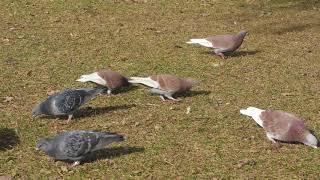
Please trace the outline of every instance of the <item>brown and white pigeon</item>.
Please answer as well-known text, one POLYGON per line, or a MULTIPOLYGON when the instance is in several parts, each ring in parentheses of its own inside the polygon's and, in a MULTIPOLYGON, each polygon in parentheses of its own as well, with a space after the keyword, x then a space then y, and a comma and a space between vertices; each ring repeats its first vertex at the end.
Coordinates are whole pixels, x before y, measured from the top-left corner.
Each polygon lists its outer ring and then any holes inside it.
POLYGON ((186 43, 191 44, 198 44, 206 47, 213 48, 216 55, 218 55, 224 59, 225 59, 225 57, 224 53, 232 52, 238 49, 241 45, 245 36, 247 35, 247 31, 241 31, 237 34, 231 35, 230 34, 226 35, 221 35, 213 36, 205 38, 199 39, 190 39, 190 41, 186 43))
POLYGON ((161 74, 159 75, 154 75, 147 77, 130 77, 129 82, 133 84, 142 84, 147 86, 151 88, 151 92, 157 94, 159 94, 161 99, 165 102, 165 98, 167 98, 174 101, 178 101, 180 100, 173 97, 173 96, 177 94, 185 92, 189 90, 198 82, 194 80, 189 78, 182 78, 172 75, 165 74, 161 74))
POLYGON ((85 75, 83 75, 78 79, 75 81, 84 82, 93 82, 99 85, 100 85, 104 86, 108 88, 107 92, 109 96, 111 94, 112 90, 124 87, 128 87, 130 84, 127 78, 123 76, 119 73, 111 70, 107 70, 103 69, 93 73, 85 75))
POLYGON ((318 142, 317 138, 305 127, 303 119, 299 118, 292 114, 286 112, 275 110, 263 110, 253 107, 249 107, 246 109, 240 109, 240 113, 251 117, 262 127, 263 127, 269 140, 271 140, 274 144, 278 140, 286 142, 299 142, 312 147, 317 148, 318 142))

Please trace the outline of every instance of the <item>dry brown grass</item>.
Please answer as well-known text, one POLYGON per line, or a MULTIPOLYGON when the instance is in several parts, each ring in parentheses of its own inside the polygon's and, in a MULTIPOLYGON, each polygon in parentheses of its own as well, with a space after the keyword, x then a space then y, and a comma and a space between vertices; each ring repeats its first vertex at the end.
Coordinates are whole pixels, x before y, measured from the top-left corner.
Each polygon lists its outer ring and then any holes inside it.
POLYGON ((234 0, 190 1, 169 0, 125 1, 118 0, 42 1, 17 1, 1 0, 0 5, 0 21, 1 97, 14 97, 10 101, 0 101, 0 128, 8 128, 6 133, 14 137, 0 141, 5 142, 5 149, 0 149, 0 174, 24 179, 31 178, 61 177, 80 178, 149 178, 170 179, 183 177, 207 179, 218 178, 315 178, 319 176, 318 150, 302 145, 286 144, 277 147, 267 140, 263 131, 251 120, 239 114, 239 109, 250 105, 262 108, 280 109, 298 114, 306 119, 306 124, 319 135, 319 90, 320 84, 319 5, 318 1, 257 1, 253 0, 241 1, 234 0), (59 120, 43 118, 32 119, 31 110, 34 105, 47 97, 47 92, 72 87, 83 87, 92 85, 74 82, 80 75, 104 67, 109 67, 128 76, 167 73, 191 77, 201 80, 200 86, 186 96, 181 103, 173 104, 162 103, 157 96, 151 96, 145 88, 140 88, 110 97, 100 96, 82 108, 93 107, 86 116, 80 114, 76 122, 64 126, 59 120), (69 168, 67 163, 51 160, 43 154, 34 151, 35 142, 41 137, 52 136, 61 131, 75 129, 94 129, 117 132, 128 136, 127 141, 113 146, 106 150, 98 153, 97 159, 75 168, 69 168), (184 43, 190 38, 238 31, 245 28, 250 34, 241 48, 231 59, 223 60, 208 53, 208 49, 184 43), (190 105, 191 113, 187 115, 186 110, 190 105))

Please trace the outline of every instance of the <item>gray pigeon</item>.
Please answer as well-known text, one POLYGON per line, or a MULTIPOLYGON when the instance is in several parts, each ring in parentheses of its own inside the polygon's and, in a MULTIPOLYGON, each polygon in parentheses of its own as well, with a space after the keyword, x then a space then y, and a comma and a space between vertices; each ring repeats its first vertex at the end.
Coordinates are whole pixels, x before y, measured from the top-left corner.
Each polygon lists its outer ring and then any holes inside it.
POLYGON ((275 110, 263 110, 253 107, 247 107, 249 108, 240 110, 240 113, 251 117, 262 127, 263 127, 266 132, 267 138, 274 143, 278 140, 286 142, 299 142, 312 147, 317 148, 318 141, 316 137, 306 128, 302 119, 297 117, 292 114, 281 111, 275 110))
POLYGON ((190 90, 196 83, 197 85, 197 81, 194 80, 189 78, 180 78, 176 76, 172 75, 165 74, 161 74, 159 75, 154 75, 147 77, 130 77, 129 82, 133 84, 142 84, 152 88, 151 91, 152 93, 159 94, 161 99, 165 102, 165 97, 171 100, 176 101, 180 101, 172 96, 190 90))
POLYGON ((62 115, 68 115, 68 119, 67 123, 68 123, 72 120, 73 114, 80 106, 93 98, 104 91, 105 91, 105 88, 100 87, 98 88, 89 88, 71 89, 67 89, 61 92, 54 94, 50 96, 43 102, 39 104, 33 108, 32 113, 34 117, 42 114, 47 115, 59 116, 62 115))
POLYGON ((90 131, 82 130, 78 130, 74 131, 64 132, 59 134, 53 138, 44 138, 39 140, 36 146, 36 150, 42 150, 48 155, 52 157, 57 160, 69 160, 74 161, 73 166, 79 165, 81 160, 85 159, 89 153, 102 149, 107 145, 116 142, 123 141, 124 137, 121 135, 113 133, 101 132, 90 131))
POLYGON ((230 34, 226 35, 221 35, 213 36, 201 39, 190 39, 190 41, 186 43, 191 44, 199 44, 206 47, 213 48, 216 55, 218 55, 224 59, 225 59, 225 57, 224 53, 232 52, 238 49, 241 45, 245 36, 247 35, 247 31, 241 31, 237 34, 231 35, 230 34))
POLYGON ((75 81, 84 82, 93 82, 99 85, 100 85, 104 86, 108 88, 107 92, 109 96, 111 94, 112 90, 124 87, 128 87, 130 84, 128 81, 128 79, 117 72, 111 70, 107 70, 103 69, 93 73, 85 75, 83 75, 78 79, 75 81))

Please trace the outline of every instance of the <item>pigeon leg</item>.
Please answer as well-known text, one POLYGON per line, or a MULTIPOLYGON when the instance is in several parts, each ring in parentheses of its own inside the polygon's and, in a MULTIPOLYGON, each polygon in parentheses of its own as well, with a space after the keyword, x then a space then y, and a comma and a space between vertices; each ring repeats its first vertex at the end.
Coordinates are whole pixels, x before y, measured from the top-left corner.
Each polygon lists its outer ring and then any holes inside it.
POLYGON ((174 94, 170 93, 167 93, 163 95, 165 96, 165 97, 175 102, 181 101, 179 100, 181 99, 177 99, 172 96, 174 94))
POLYGON ((69 114, 71 115, 68 115, 67 124, 70 123, 71 120, 73 116, 73 114, 69 114))
POLYGON ((274 143, 276 143, 276 142, 273 138, 273 136, 268 133, 267 134, 267 138, 274 143))
POLYGON ((80 165, 80 161, 76 161, 70 166, 73 167, 80 165))
POLYGON ((167 98, 173 101, 177 102, 181 101, 181 99, 177 99, 172 97, 173 96, 167 96, 167 98))
POLYGON ((111 89, 108 89, 107 91, 107 95, 109 96, 113 95, 110 93, 112 92, 111 89))
POLYGON ((166 101, 165 97, 162 95, 160 95, 161 100, 164 102, 166 101))
POLYGON ((226 59, 225 55, 224 54, 220 52, 221 53, 217 53, 217 55, 221 57, 222 59, 226 59))

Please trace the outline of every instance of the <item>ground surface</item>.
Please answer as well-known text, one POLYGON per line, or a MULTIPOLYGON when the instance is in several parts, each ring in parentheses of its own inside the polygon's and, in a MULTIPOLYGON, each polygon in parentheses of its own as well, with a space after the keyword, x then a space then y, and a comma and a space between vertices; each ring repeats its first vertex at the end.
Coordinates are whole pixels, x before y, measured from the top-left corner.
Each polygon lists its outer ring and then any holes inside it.
POLYGON ((320 63, 319 59, 320 5, 319 1, 257 0, 237 1, 225 0, 178 1, 168 0, 126 0, 94 0, 66 1, 62 0, 24 1, 0 0, 0 64, 1 68, 0 107, 0 175, 9 175, 16 178, 62 177, 121 178, 179 178, 183 177, 196 178, 276 178, 314 178, 320 176, 319 150, 298 144, 284 144, 277 146, 268 141, 263 131, 250 119, 239 114, 239 109, 250 105, 262 108, 280 109, 298 114, 305 119, 307 126, 319 136, 320 63), (89 73, 97 69, 109 67, 127 76, 131 76, 167 73, 185 77, 192 77, 201 81, 194 91, 186 94, 182 102, 173 104, 161 102, 159 96, 151 96, 146 88, 136 88, 110 97, 100 96, 84 106, 76 115, 76 121, 68 125, 64 125, 62 120, 47 117, 32 119, 31 110, 34 105, 46 98, 48 93, 70 87, 84 87, 93 85, 79 83, 75 81, 81 74, 89 73), (94 155, 91 161, 72 169, 66 162, 55 162, 43 154, 34 150, 36 141, 41 137, 53 136, 62 130, 91 129, 116 132, 126 135, 128 139, 94 155), (243 29, 248 30, 250 34, 240 49, 231 58, 224 60, 210 54, 208 49, 184 43, 190 38, 239 31, 243 29), (186 115, 188 106, 192 110, 186 115))

